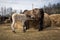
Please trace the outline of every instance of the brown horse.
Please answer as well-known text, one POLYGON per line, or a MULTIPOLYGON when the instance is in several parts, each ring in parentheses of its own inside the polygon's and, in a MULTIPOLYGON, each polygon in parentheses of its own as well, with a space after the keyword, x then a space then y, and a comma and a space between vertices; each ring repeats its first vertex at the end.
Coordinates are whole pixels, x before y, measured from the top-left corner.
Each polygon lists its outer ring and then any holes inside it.
MULTIPOLYGON (((40 26, 39 27, 39 31, 42 30, 43 30, 43 25, 44 13, 43 9, 41 9, 35 8, 35 9, 28 11, 28 10, 23 13, 27 15, 27 17, 30 17, 30 14, 32 14, 32 18, 35 19, 32 21, 36 22, 34 20, 38 21, 37 22, 40 26)), ((28 20, 25 22, 27 29, 29 29, 29 25, 28 27, 29 23, 30 20, 28 20)))
POLYGON ((36 22, 39 24, 39 28, 38 26, 40 32, 40 30, 43 30, 43 24, 44 16, 44 12, 42 8, 40 9, 36 8, 34 9, 33 10, 33 14, 35 15, 35 19, 39 22, 36 22))

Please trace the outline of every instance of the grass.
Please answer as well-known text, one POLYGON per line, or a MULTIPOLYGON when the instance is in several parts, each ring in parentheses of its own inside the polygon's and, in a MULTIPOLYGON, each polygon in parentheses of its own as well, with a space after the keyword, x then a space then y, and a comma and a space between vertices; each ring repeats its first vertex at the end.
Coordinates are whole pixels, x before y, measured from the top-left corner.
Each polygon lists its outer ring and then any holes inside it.
POLYGON ((50 27, 45 29, 44 30, 39 32, 38 30, 32 29, 27 30, 26 34, 25 32, 24 34, 21 28, 17 29, 16 28, 16 33, 14 33, 11 31, 10 24, 3 24, 1 25, 0 26, 0 40, 60 40, 60 27, 53 27, 55 28, 50 27))

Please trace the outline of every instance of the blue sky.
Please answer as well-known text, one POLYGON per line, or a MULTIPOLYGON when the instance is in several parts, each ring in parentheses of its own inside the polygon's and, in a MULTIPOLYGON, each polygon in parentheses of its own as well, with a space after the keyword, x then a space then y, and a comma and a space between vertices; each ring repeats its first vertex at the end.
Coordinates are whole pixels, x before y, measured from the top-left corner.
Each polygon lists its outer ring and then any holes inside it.
POLYGON ((14 9, 18 10, 22 9, 23 10, 28 9, 32 9, 32 2, 34 4, 34 8, 39 8, 45 6, 43 5, 48 5, 50 2, 52 4, 60 2, 60 0, 0 0, 0 7, 8 7, 6 8, 11 7, 14 9))

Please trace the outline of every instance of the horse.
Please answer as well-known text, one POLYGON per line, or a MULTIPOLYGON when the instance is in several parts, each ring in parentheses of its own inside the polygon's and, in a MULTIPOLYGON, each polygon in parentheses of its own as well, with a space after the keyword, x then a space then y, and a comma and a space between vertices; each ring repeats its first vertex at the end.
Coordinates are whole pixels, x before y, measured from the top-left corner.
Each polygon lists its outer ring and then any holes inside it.
POLYGON ((43 30, 43 26, 44 14, 44 10, 41 8, 42 9, 37 8, 33 9, 29 12, 26 10, 23 12, 28 12, 23 14, 27 14, 28 17, 29 14, 28 13, 32 13, 34 16, 34 20, 29 21, 31 20, 27 20, 25 24, 26 24, 27 30, 28 28, 29 30, 29 26, 27 24, 30 24, 28 23, 32 21, 33 22, 38 22, 36 23, 40 25, 38 27, 39 31, 42 30, 43 30))
POLYGON ((39 31, 42 30, 43 30, 43 25, 44 15, 44 11, 41 7, 40 9, 36 8, 34 10, 33 8, 33 13, 35 16, 35 17, 39 24, 39 31))
POLYGON ((51 23, 50 17, 49 17, 48 13, 44 13, 44 10, 42 8, 38 9, 40 8, 37 8, 33 9, 29 12, 27 10, 23 11, 28 13, 23 13, 29 15, 29 13, 33 14, 34 15, 33 19, 35 20, 27 20, 25 23, 25 24, 27 28, 28 29, 32 27, 29 26, 32 21, 33 26, 34 25, 33 27, 37 29, 39 30, 37 31, 42 31, 44 29, 42 28, 50 27, 51 23), (30 23, 29 24, 29 22, 30 22, 30 23), (28 24, 28 25, 27 26, 27 24, 28 24))
POLYGON ((23 21, 22 22, 23 28, 23 32, 26 32, 26 27, 25 22, 28 20, 30 20, 34 18, 34 15, 33 15, 31 10, 27 11, 24 12, 19 14, 15 13, 12 15, 12 22, 11 27, 13 32, 15 32, 14 25, 17 20, 23 21))

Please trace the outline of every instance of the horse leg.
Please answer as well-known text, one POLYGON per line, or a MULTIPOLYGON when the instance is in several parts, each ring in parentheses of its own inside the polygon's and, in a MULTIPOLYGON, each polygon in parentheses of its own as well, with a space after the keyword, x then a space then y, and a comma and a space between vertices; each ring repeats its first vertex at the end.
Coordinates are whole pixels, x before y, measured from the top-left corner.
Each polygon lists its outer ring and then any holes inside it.
POLYGON ((43 20, 40 20, 39 31, 43 30, 43 20))
POLYGON ((26 26, 24 21, 23 26, 23 32, 26 32, 26 26))
POLYGON ((26 32, 26 27, 27 26, 23 25, 23 32, 26 32))
POLYGON ((15 20, 13 20, 11 26, 12 31, 15 33, 16 33, 14 28, 15 20))
POLYGON ((26 27, 26 30, 29 29, 29 23, 28 19, 25 23, 26 27))
POLYGON ((39 29, 39 31, 42 31, 43 29, 43 24, 40 24, 39 29))

